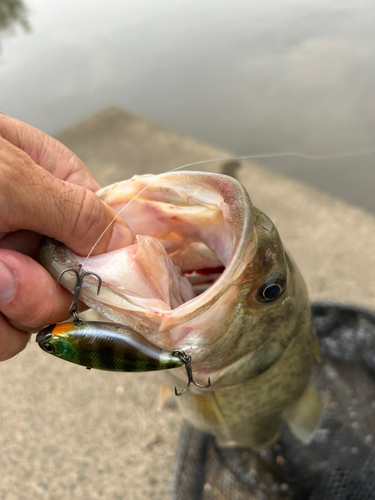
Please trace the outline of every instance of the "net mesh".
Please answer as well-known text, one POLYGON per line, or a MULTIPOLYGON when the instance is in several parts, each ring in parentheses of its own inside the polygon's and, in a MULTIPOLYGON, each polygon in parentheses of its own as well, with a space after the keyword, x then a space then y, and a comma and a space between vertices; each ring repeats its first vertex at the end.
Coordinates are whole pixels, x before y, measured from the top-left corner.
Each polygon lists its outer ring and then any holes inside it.
POLYGON ((325 408, 321 424, 309 445, 304 445, 293 436, 286 425, 280 427, 280 439, 267 450, 257 451, 250 448, 220 448, 213 437, 185 424, 181 437, 171 489, 171 500, 247 500, 251 499, 258 500, 375 500, 375 313, 351 306, 327 303, 313 303, 312 308, 315 329, 319 338, 322 362, 315 366, 311 381, 321 394, 325 408))

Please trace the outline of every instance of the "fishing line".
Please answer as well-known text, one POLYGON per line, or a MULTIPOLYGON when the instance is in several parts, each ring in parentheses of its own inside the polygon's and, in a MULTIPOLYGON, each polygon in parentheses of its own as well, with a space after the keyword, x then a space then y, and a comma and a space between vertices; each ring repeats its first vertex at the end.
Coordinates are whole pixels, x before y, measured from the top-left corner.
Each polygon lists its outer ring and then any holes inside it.
MULTIPOLYGON (((352 151, 336 154, 327 154, 323 155, 305 154, 293 151, 289 152, 284 152, 264 154, 258 154, 233 157, 224 157, 193 162, 177 167, 164 173, 166 174, 189 167, 217 161, 230 161, 250 159, 275 158, 276 157, 294 157, 317 161, 364 155, 375 153, 375 148, 371 149, 365 149, 358 151, 352 151)), ((102 238, 118 217, 131 203, 154 183, 159 179, 157 177, 147 185, 140 191, 127 203, 122 208, 110 222, 98 238, 83 262, 82 267, 83 268, 94 250, 102 238)))

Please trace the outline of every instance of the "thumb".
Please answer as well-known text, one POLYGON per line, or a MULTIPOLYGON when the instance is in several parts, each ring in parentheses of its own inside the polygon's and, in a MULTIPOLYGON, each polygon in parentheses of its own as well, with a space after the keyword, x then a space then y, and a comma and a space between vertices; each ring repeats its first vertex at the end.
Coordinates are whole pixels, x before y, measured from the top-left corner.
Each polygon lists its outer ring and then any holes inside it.
POLYGON ((127 224, 119 217, 111 224, 117 214, 103 202, 91 191, 82 186, 58 179, 34 162, 28 155, 11 144, 7 143, 7 148, 1 150, 0 161, 0 212, 2 216, 0 232, 5 232, 21 230, 30 230, 59 240, 76 253, 83 255, 87 255, 100 237, 93 254, 99 254, 114 250, 133 243, 133 235, 127 224))
POLYGON ((93 255, 109 252, 132 244, 134 239, 132 232, 124 220, 111 208, 102 201, 91 191, 81 186, 65 183, 70 191, 69 195, 74 199, 65 203, 57 200, 54 196, 54 217, 59 220, 63 217, 64 223, 58 228, 53 224, 53 220, 49 217, 49 223, 43 234, 50 236, 62 242, 74 252, 80 255, 86 255, 92 250, 93 255))

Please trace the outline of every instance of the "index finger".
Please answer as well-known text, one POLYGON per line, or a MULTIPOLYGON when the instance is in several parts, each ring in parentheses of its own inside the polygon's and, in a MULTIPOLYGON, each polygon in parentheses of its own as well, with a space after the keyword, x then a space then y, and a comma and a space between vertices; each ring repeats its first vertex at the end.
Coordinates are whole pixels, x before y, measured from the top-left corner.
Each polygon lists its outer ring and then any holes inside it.
POLYGON ((41 131, 23 122, 5 115, 0 115, 0 136, 29 155, 34 162, 55 176, 56 178, 80 185, 92 191, 96 191, 101 188, 91 173, 85 165, 74 153, 61 143, 55 139, 41 131))

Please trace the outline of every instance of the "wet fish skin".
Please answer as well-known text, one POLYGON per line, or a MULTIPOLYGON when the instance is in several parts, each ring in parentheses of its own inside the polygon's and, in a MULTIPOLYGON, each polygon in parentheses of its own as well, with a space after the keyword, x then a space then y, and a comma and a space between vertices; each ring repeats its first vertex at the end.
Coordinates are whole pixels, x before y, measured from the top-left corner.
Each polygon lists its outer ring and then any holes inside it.
MULTIPOLYGON (((195 380, 204 384, 209 375, 212 383, 209 389, 192 388, 177 401, 185 417, 200 429, 214 434, 223 442, 234 441, 242 445, 261 447, 275 439, 281 421, 286 420, 292 430, 300 439, 308 442, 319 422, 322 408, 318 394, 308 385, 316 344, 306 286, 298 269, 282 244, 276 228, 267 216, 253 207, 245 189, 234 179, 217 174, 182 172, 157 176, 141 176, 105 188, 97 194, 117 211, 152 179, 153 183, 124 216, 135 234, 148 232, 151 236, 138 236, 141 249, 146 237, 148 253, 154 248, 166 275, 170 275, 176 287, 182 286, 184 301, 174 292, 174 301, 181 304, 173 308, 159 299, 167 300, 165 284, 157 288, 156 297, 148 299, 147 305, 132 291, 122 291, 117 284, 111 284, 111 272, 104 280, 100 296, 96 297, 95 284, 86 283, 82 291, 82 298, 86 303, 111 319, 133 327, 152 343, 166 350, 182 349, 192 356, 195 380), (194 262, 202 262, 203 255, 212 252, 206 267, 213 268, 213 261, 225 266, 225 271, 215 283, 199 296, 186 301, 190 292, 161 257, 163 249, 154 241, 155 237, 163 242, 170 255, 183 268, 187 254, 189 271, 194 262), (209 250, 203 251, 195 244, 202 240, 209 250)), ((41 261, 55 277, 62 269, 82 263, 77 256, 61 245, 47 240, 41 250, 41 261)), ((183 370, 161 374, 165 385, 182 389, 186 382, 183 370)), ((105 265, 98 270, 93 257, 86 269, 105 274, 113 256, 107 254, 101 257, 105 265)), ((147 273, 152 274, 152 257, 137 251, 132 255, 139 264, 148 259, 147 273)), ((72 291, 75 287, 67 275, 63 285, 72 291)), ((155 279, 150 286, 158 286, 155 279)))
MULTIPOLYGON (((284 249, 275 226, 266 215, 255 208, 255 228, 258 244, 256 253, 242 276, 235 312, 230 319, 231 327, 238 334, 229 338, 222 337, 210 350, 210 355, 219 357, 221 352, 230 350, 238 360, 222 370, 216 378, 213 374, 212 391, 205 391, 194 388, 187 392, 185 398, 179 398, 178 403, 184 416, 198 428, 219 437, 222 443, 231 442, 261 448, 272 442, 277 436, 280 423, 287 419, 288 409, 296 407, 296 412, 289 424, 299 438, 309 441, 320 420, 322 407, 319 396, 308 383, 315 358, 316 335, 312 327, 310 307, 306 287, 299 271, 292 259, 284 249), (279 299, 272 302, 259 302, 258 291, 269 276, 275 273, 285 277, 286 289, 279 299), (303 405, 311 405, 311 410, 297 427, 293 423, 304 410, 298 406, 298 401, 306 392, 309 397, 303 405)), ((174 384, 180 387, 177 379, 172 373, 168 376, 162 375, 164 381, 170 388, 174 384)))

